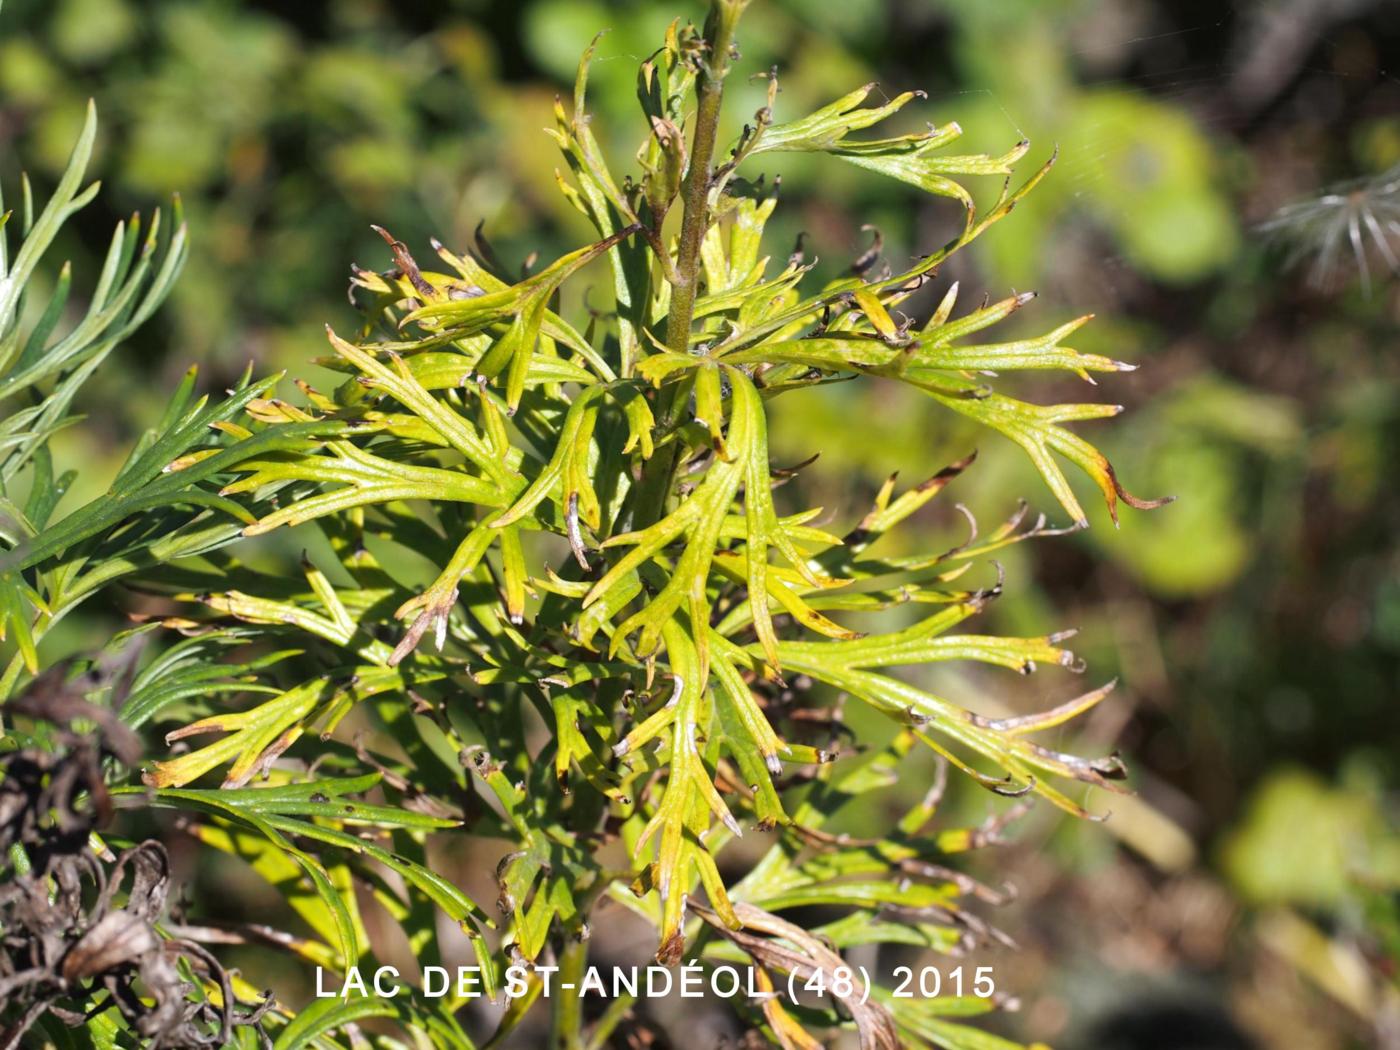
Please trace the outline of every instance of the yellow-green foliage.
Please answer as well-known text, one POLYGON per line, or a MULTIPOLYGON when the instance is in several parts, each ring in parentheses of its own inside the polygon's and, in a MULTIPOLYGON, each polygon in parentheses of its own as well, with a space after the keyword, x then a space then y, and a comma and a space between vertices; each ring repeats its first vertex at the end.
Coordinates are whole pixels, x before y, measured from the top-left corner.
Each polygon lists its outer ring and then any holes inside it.
MULTIPOLYGON (((1048 174, 1053 157, 1018 178, 1025 141, 997 156, 956 153, 957 124, 880 139, 866 131, 918 101, 912 92, 870 107, 865 86, 804 117, 783 120, 776 88, 729 150, 715 138, 743 0, 716 0, 704 31, 676 24, 639 72, 640 145, 632 172, 606 161, 589 125, 586 53, 571 104, 559 103, 552 133, 564 157, 558 187, 597 230, 597 240, 521 279, 504 274, 482 245, 461 253, 436 244, 437 263, 384 232, 393 266, 352 276, 363 325, 328 334, 339 386, 281 401, 271 381, 244 384, 219 405, 192 402, 193 377, 108 496, 17 542, 4 561, 8 620, 41 632, 71 597, 73 574, 122 556, 121 573, 186 605, 165 623, 191 634, 135 679, 125 710, 131 724, 183 715, 167 742, 216 733, 219 739, 152 764, 119 798, 187 812, 206 844, 241 857, 278 886, 315 934, 297 953, 331 967, 373 958, 352 886, 370 887, 426 965, 441 959, 434 907, 466 929, 493 992, 508 961, 580 960, 594 909, 609 897, 655 924, 659 960, 745 958, 768 971, 829 966, 833 949, 888 941, 951 951, 977 929, 951 926, 965 896, 997 897, 944 866, 947 856, 994 839, 999 827, 929 831, 938 791, 865 842, 826 833, 822 825, 853 797, 890 784, 923 747, 999 795, 1038 797, 1078 814, 1070 785, 1109 786, 1124 775, 1118 759, 1082 760, 1035 741, 1108 695, 1098 687, 1036 716, 991 718, 913 684, 896 669, 963 660, 1028 673, 1040 665, 1080 671, 1061 634, 1008 639, 963 629, 1000 591, 983 560, 1000 547, 1057 531, 1022 516, 950 550, 882 556, 880 542, 961 476, 972 456, 903 491, 890 479, 865 517, 830 527, 818 507, 783 507, 768 450, 769 402, 839 380, 905 384, 927 396, 928 411, 966 415, 1023 447, 1076 529, 1088 523, 1062 468, 1069 462, 1093 479, 1112 513, 1128 496, 1105 458, 1068 425, 1117 414, 1113 404, 1030 404, 997 391, 994 376, 1013 371, 1119 372, 1129 365, 1069 346, 1084 317, 1035 338, 993 342, 983 333, 1028 303, 1024 295, 963 310, 953 284, 922 323, 899 308, 1048 174), (820 153, 948 199, 965 217, 956 237, 899 272, 857 271, 815 289, 799 255, 773 264, 762 231, 779 200, 755 175, 766 152, 820 153), (428 842, 447 834, 513 842, 497 868, 499 919, 436 871, 428 842), (835 694, 869 706, 895 724, 893 742, 837 764, 835 694), (310 551, 299 579, 272 571, 233 540, 298 526, 310 551), (557 312, 557 290, 595 260, 608 265, 614 308, 570 318, 557 312), (716 859, 748 826, 774 833, 769 853, 743 880, 725 880, 716 859), (804 932, 773 913, 816 903, 844 908, 847 918, 804 932), (997 178, 1001 191, 982 209, 960 179, 997 178), (403 549, 433 564, 431 581, 403 571, 403 549), (918 611, 900 628, 875 615, 903 605, 918 611), (619 838, 632 865, 623 871, 603 854, 619 838), (551 730, 542 750, 529 730, 536 715, 551 730), (350 724, 380 730, 370 743, 343 731, 350 724), (212 772, 223 786, 191 787, 212 772)), ((864 1045, 1003 1046, 947 1018, 992 1007, 992 1001, 897 1001, 846 1006, 864 1045)), ((782 1045, 819 1045, 813 1031, 846 1024, 835 1009, 794 1015, 772 1000, 754 1018, 782 1045)), ((389 1011, 439 1045, 464 1046, 451 1002, 405 998, 389 1011)), ((359 1016, 320 1004, 278 1044, 294 1046, 359 1016)), ((568 1045, 582 1045, 578 1014, 554 1005, 568 1045)))

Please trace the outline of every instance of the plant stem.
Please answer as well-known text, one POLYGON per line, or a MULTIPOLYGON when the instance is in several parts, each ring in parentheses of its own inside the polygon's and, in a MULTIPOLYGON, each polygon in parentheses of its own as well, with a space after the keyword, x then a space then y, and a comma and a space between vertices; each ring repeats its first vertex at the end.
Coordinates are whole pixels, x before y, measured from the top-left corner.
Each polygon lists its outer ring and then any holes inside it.
POLYGON ((608 1041, 614 1031, 627 1016, 637 1001, 638 996, 625 993, 611 1001, 591 1030, 585 1050, 604 1050, 609 1045, 608 1041))
POLYGON ((580 987, 585 976, 588 942, 571 939, 559 954, 557 994, 552 998, 551 1031, 549 1045, 552 1050, 583 1050, 583 1016, 580 987))
POLYGON ((695 303, 703 238, 708 226, 712 160, 716 142, 723 95, 723 81, 729 69, 729 56, 739 15, 744 5, 730 0, 714 0, 706 28, 706 59, 700 70, 696 120, 690 152, 690 164, 682 187, 683 213, 665 341, 668 348, 677 353, 687 353, 695 303))
MULTIPOLYGON (((723 81, 729 70, 729 57, 738 20, 749 0, 713 0, 705 29, 706 55, 698 75, 698 103, 687 172, 682 186, 683 212, 675 264, 670 278, 672 289, 665 338, 667 349, 677 353, 688 353, 698 285, 703 240, 709 225, 709 197, 712 180, 712 165, 723 98, 723 81)), ((681 454, 680 437, 658 452, 645 467, 633 505, 633 528, 642 528, 663 516, 681 454)), ((687 400, 691 382, 683 379, 662 389, 658 400, 657 429, 662 433, 672 431, 687 400)))

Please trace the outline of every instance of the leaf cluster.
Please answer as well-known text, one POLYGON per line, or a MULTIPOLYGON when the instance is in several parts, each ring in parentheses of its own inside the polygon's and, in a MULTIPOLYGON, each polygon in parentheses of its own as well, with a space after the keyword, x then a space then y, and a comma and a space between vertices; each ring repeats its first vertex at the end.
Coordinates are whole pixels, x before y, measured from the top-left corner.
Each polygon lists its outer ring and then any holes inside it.
MULTIPOLYGON (((69 383, 143 319, 177 270, 184 236, 173 239, 160 266, 122 229, 80 338, 51 341, 48 313, 21 339, 15 309, 0 312, 6 391, 58 378, 5 448, 34 474, 27 508, 5 504, 14 524, 3 566, 7 618, 20 645, 7 682, 37 665, 33 638, 84 596, 117 580, 180 608, 161 623, 185 635, 137 673, 120 709, 129 726, 164 724, 172 753, 114 792, 119 804, 177 810, 203 844, 238 858, 279 889, 306 932, 279 936, 282 949, 332 970, 372 958, 362 900, 397 922, 423 965, 445 959, 439 912, 465 933, 492 995, 508 963, 582 965, 594 913, 621 905, 655 926, 659 961, 745 959, 777 987, 788 972, 829 969, 841 949, 876 943, 951 952, 996 934, 965 905, 1000 897, 951 868, 953 854, 997 840, 1008 814, 980 828, 932 828, 943 783, 880 832, 860 841, 827 829, 854 799, 891 787, 922 749, 996 794, 1082 813, 1075 786, 1112 787, 1125 775, 1118 758, 1080 759, 1036 739, 1101 702, 1112 685, 1092 688, 1041 714, 997 717, 928 688, 926 668, 949 663, 1029 673, 1040 666, 1080 672, 1064 632, 1026 638, 977 633, 966 626, 1002 591, 985 564, 1000 547, 1062 532, 1020 510, 998 528, 948 549, 898 554, 887 533, 916 533, 920 512, 973 463, 971 456, 902 491, 891 477, 862 518, 834 527, 822 507, 785 506, 768 450, 771 401, 844 380, 902 384, 1022 445, 1075 529, 1088 523, 1062 465, 1087 473, 1115 515, 1119 500, 1135 505, 1104 456, 1066 425, 1116 414, 1116 405, 1025 403, 993 387, 1000 373, 1057 369, 1083 377, 1130 367, 1069 346, 1084 317, 1030 339, 986 335, 1030 300, 1025 294, 961 310, 955 283, 923 321, 900 308, 1047 175, 1054 157, 1016 182, 1026 142, 999 156, 950 154, 957 124, 878 139, 861 135, 916 101, 913 93, 867 107, 868 85, 801 119, 777 122, 777 86, 724 158, 716 155, 720 107, 744 1, 716 0, 704 31, 676 24, 637 75, 645 131, 630 174, 608 164, 589 125, 586 52, 571 102, 555 106, 560 190, 596 229, 597 240, 523 277, 501 268, 483 239, 461 252, 436 243, 431 265, 383 230, 391 267, 352 272, 359 326, 327 337, 338 385, 281 399, 272 380, 245 380, 221 402, 195 399, 193 373, 101 500, 51 521, 60 490, 39 450, 69 383), (765 153, 818 152, 949 199, 964 217, 955 239, 896 271, 864 258, 846 275, 815 288, 800 252, 774 264, 762 240, 777 190, 743 177, 765 153), (474 901, 444 873, 436 844, 460 836, 507 842, 494 903, 474 901), (569 316, 559 292, 594 263, 608 268, 614 309, 569 316), (311 554, 289 575, 240 538, 294 528, 311 554), (842 704, 864 704, 891 722, 892 743, 848 742, 842 704), (748 829, 771 844, 746 877, 726 878, 719 858, 748 829), (807 930, 781 912, 834 905, 844 917, 807 930), (959 179, 1002 178, 985 208, 959 179)), ((996 1002, 897 1001, 881 990, 870 1003, 813 1011, 770 1000, 753 1008, 752 1023, 780 1046, 820 1046, 816 1032, 853 1025, 864 1046, 1003 1046, 959 1020, 996 1002)), ((407 996, 392 1003, 321 1003, 284 1026, 277 1046, 336 1045, 331 1032, 371 1015, 391 1015, 434 1046, 470 1046, 456 1016, 463 1002, 407 996)), ((91 127, 53 204, 31 225, 4 289, 23 285, 53 226, 76 205, 91 127)), ((552 1003, 561 1046, 605 1045, 631 1004, 622 1002, 585 1035, 576 999, 552 1003)), ((503 1016, 498 1039, 522 1022, 539 982, 503 1016)))

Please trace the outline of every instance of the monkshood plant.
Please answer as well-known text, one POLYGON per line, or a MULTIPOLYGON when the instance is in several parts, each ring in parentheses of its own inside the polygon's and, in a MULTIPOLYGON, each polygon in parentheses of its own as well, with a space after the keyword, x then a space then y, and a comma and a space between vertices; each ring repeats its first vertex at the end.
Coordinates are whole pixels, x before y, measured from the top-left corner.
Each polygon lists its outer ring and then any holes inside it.
POLYGON ((1062 464, 1087 473, 1109 506, 1154 507, 1125 493, 1104 456, 1065 425, 1115 415, 1116 405, 1025 403, 993 389, 994 375, 1015 370, 1120 371, 1130 366, 1066 346, 1083 317, 1036 338, 994 342, 982 334, 1028 302, 1024 294, 962 310, 953 284, 922 321, 899 308, 1046 176, 1053 158, 1017 181, 1024 141, 1001 156, 956 154, 957 124, 884 138, 862 133, 917 101, 913 92, 870 106, 868 85, 799 120, 779 119, 776 87, 734 143, 719 142, 721 105, 745 0, 715 0, 703 30, 676 24, 638 73, 643 140, 630 172, 607 162, 591 128, 585 99, 591 47, 551 130, 565 160, 558 187, 596 229, 598 240, 521 279, 506 275, 481 240, 462 252, 434 243, 435 264, 383 230, 390 268, 353 271, 350 290, 364 322, 327 334, 338 385, 277 398, 278 378, 242 381, 222 399, 196 399, 193 372, 103 497, 65 516, 47 441, 89 372, 153 308, 174 276, 185 244, 121 229, 85 319, 57 338, 68 274, 36 323, 18 301, 58 225, 80 205, 92 120, 53 202, 35 219, 26 187, 15 261, 0 254, 0 396, 28 395, 4 422, 5 542, 0 590, 13 653, 5 673, 7 748, 0 812, 8 861, 0 887, 0 1045, 44 1037, 56 1045, 474 1046, 470 1033, 493 1017, 489 1046, 548 1027, 551 1047, 651 1046, 659 1036, 640 993, 584 995, 592 930, 621 908, 652 924, 658 963, 746 967, 760 994, 724 998, 748 1040, 787 1047, 830 1046, 845 1030, 861 1046, 1011 1047, 968 1022, 1004 1002, 990 986, 904 995, 889 971, 855 978, 842 952, 862 945, 955 955, 999 935, 978 912, 1002 895, 953 868, 957 853, 992 844, 1034 798, 1082 816, 1074 785, 1114 788, 1126 773, 1118 759, 1067 755, 1036 740, 1102 701, 1106 684, 1036 715, 992 717, 920 687, 899 670, 961 660, 1028 673, 1040 665, 1082 671, 1061 635, 1004 638, 967 629, 1003 587, 987 556, 1011 544, 1087 526, 1062 464), (822 508, 783 506, 768 451, 769 402, 850 378, 912 386, 934 410, 969 417, 1021 445, 1070 519, 1063 529, 1018 512, 996 530, 950 549, 898 555, 886 539, 965 472, 971 456, 902 491, 891 478, 858 520, 822 525, 822 508), (965 216, 956 237, 898 273, 863 264, 815 289, 800 252, 773 265, 762 236, 778 202, 771 184, 745 178, 771 153, 820 153, 956 202, 965 216), (282 897, 285 913, 222 922, 165 909, 166 860, 160 843, 122 840, 123 810, 173 810, 179 832, 246 863, 282 897), (425 967, 474 965, 471 985, 283 1002, 217 961, 226 944, 290 953, 338 991, 391 956, 396 938, 425 967), (118 585, 165 609, 87 659, 42 669, 36 641, 77 602, 118 585), (926 748, 940 773, 915 806, 861 838, 842 830, 844 808, 891 787, 926 748), (938 815, 947 766, 1011 803, 981 827, 952 827, 938 815), (610 268, 614 310, 561 315, 558 290, 596 259, 610 268), (495 869, 495 900, 469 897, 445 858, 463 842, 495 869), (299 574, 277 572, 252 536, 294 528, 307 550, 299 574), (893 724, 888 744, 864 740, 843 722, 850 705, 868 706, 893 724), (767 849, 736 870, 725 851, 755 828, 767 849), (959 177, 1001 179, 994 202, 980 209, 959 177), (169 750, 141 758, 141 738, 159 725, 169 750), (476 999, 510 992, 508 1008, 488 1016, 476 999))

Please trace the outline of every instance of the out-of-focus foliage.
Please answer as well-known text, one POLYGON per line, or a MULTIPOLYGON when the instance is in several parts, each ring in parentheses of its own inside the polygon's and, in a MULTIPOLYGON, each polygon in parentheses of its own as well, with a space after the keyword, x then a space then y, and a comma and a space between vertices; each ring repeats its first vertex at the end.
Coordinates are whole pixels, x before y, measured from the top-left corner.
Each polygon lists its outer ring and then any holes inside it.
POLYGON ((21 135, 34 162, 51 172, 61 165, 86 96, 100 94, 106 116, 99 150, 118 189, 113 203, 179 190, 203 239, 176 297, 171 339, 185 354, 243 364, 248 358, 289 358, 288 335, 331 311, 346 259, 367 251, 372 236, 363 217, 375 213, 386 223, 453 236, 485 218, 498 230, 533 223, 537 192, 548 186, 547 142, 537 132, 547 117, 548 94, 523 99, 500 82, 497 49, 459 4, 416 24, 386 6, 363 3, 311 3, 283 12, 217 3, 70 0, 5 5, 7 25, 27 27, 0 37, 0 82, 9 136, 21 135))
POLYGON ((975 101, 979 134, 1010 120, 1030 134, 1054 137, 1066 156, 1066 174, 1056 190, 1028 206, 1033 215, 1025 230, 1007 235, 996 246, 995 273, 1013 283, 1042 282, 1059 267, 1053 253, 1039 250, 1070 224, 1098 226, 1133 267, 1148 278, 1181 285, 1207 277, 1227 262, 1238 243, 1238 224, 1220 179, 1230 154, 1183 110, 1135 86, 1111 83, 1083 84, 1075 73, 1085 54, 1073 45, 1088 43, 1077 30, 1090 24, 1086 7, 1070 2, 1031 5, 964 3, 952 5, 957 14, 953 51, 970 82, 986 89, 975 101))
POLYGON ((1225 842, 1221 864, 1242 899, 1257 910, 1253 925, 1259 942, 1350 1010, 1370 1019, 1385 1037, 1400 1016, 1400 994, 1393 968, 1400 955, 1400 827, 1385 806, 1380 786, 1370 771, 1353 764, 1337 787, 1300 768, 1283 768, 1269 775, 1252 798, 1240 828, 1225 842))
POLYGON ((1225 871, 1249 902, 1295 904, 1335 911, 1361 890, 1387 895, 1400 891, 1400 839, 1388 825, 1373 786, 1367 791, 1367 784, 1334 788, 1314 775, 1295 769, 1273 773, 1261 786, 1244 815, 1244 823, 1229 843, 1224 856, 1225 871))

